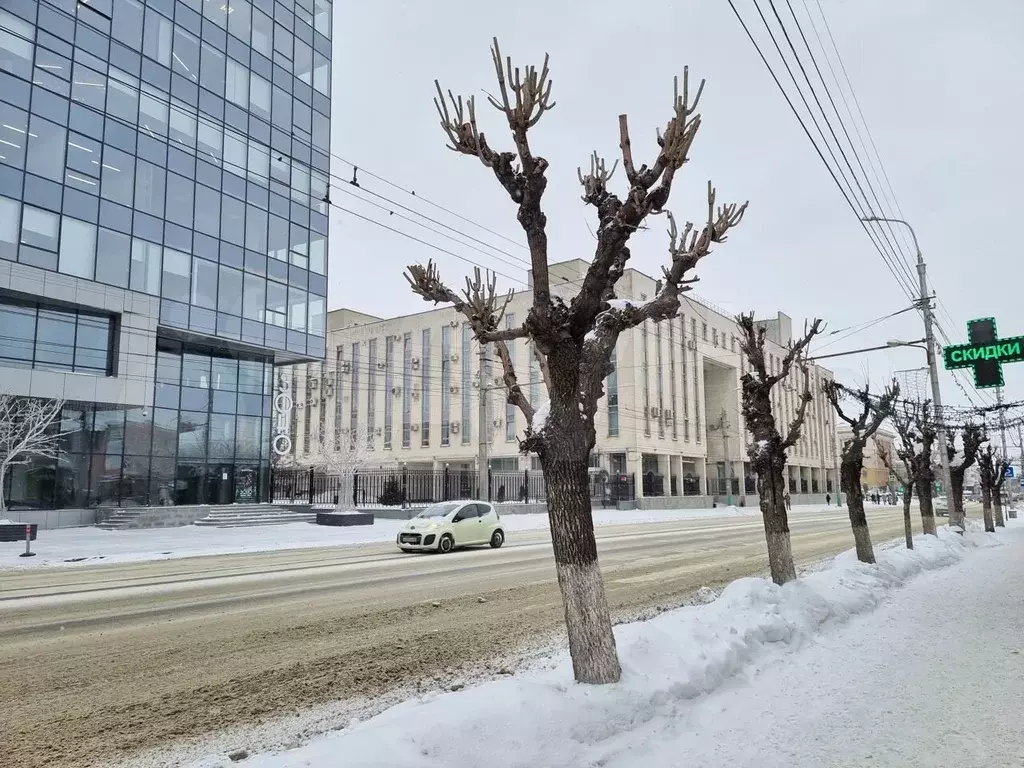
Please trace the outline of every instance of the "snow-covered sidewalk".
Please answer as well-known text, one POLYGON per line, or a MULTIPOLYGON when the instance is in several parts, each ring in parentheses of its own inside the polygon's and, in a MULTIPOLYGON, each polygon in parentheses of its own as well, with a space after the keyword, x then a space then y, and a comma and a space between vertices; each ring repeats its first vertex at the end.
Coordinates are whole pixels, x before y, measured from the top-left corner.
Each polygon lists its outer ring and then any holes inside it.
MULTIPOLYGON (((24 542, 0 543, 0 569, 133 562, 213 555, 340 546, 393 542, 404 521, 377 518, 372 526, 346 527, 321 526, 305 523, 225 529, 191 526, 152 529, 109 531, 93 527, 41 530, 31 547, 38 556, 30 558, 17 557, 24 549, 24 542)), ((595 525, 643 524, 718 517, 747 517, 759 520, 759 508, 720 507, 715 509, 685 509, 640 511, 594 510, 595 525)), ((548 516, 541 514, 514 514, 501 516, 508 532, 544 530, 548 528, 548 516)), ((794 507, 795 514, 822 512, 822 506, 794 507)), ((833 507, 829 511, 845 515, 844 510, 833 507)))
MULTIPOLYGON (((1013 726, 1014 713, 1024 707, 1024 657, 1017 653, 1024 625, 1024 529, 1013 522, 993 536, 973 529, 963 539, 943 528, 939 537, 918 537, 913 553, 892 542, 875 548, 880 564, 865 567, 846 552, 830 567, 810 573, 782 589, 763 579, 738 579, 710 604, 670 611, 651 620, 615 628, 624 672, 620 684, 602 687, 574 686, 564 653, 556 665, 451 693, 425 695, 297 748, 250 757, 245 764, 267 768, 488 768, 549 767, 666 768, 678 766, 971 766, 1022 765, 1024 740, 1013 726)), ((195 765, 221 765, 224 757, 212 755, 195 765)))

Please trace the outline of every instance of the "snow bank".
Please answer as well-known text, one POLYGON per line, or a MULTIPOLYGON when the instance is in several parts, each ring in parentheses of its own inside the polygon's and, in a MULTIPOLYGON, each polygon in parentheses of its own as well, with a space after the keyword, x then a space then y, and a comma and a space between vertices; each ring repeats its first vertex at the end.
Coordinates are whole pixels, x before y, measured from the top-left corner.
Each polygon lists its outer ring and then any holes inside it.
POLYGON ((938 537, 917 537, 914 551, 901 550, 895 542, 877 547, 878 565, 859 564, 851 551, 836 558, 832 566, 780 587, 765 579, 745 578, 731 583, 713 603, 666 612, 651 620, 616 627, 616 636, 623 668, 622 682, 613 686, 593 687, 572 684, 571 664, 566 656, 555 669, 496 681, 454 693, 433 694, 404 702, 369 720, 286 752, 253 757, 247 764, 269 768, 385 768, 437 768, 444 766, 503 768, 592 765, 592 750, 647 724, 679 702, 701 696, 767 653, 796 650, 823 628, 874 608, 888 592, 922 571, 944 567, 959 561, 970 548, 999 544, 994 536, 978 532, 972 525, 963 538, 943 528, 938 537))

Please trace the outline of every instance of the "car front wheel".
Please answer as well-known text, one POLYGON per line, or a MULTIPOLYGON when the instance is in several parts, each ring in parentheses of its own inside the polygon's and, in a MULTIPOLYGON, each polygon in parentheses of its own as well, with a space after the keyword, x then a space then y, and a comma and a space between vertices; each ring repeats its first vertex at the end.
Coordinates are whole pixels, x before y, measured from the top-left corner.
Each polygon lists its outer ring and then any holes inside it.
POLYGON ((496 549, 501 547, 504 542, 504 533, 500 530, 495 530, 492 535, 490 541, 490 546, 496 549))
POLYGON ((454 541, 451 535, 446 534, 441 537, 438 546, 438 551, 442 553, 447 553, 451 552, 454 546, 454 541))

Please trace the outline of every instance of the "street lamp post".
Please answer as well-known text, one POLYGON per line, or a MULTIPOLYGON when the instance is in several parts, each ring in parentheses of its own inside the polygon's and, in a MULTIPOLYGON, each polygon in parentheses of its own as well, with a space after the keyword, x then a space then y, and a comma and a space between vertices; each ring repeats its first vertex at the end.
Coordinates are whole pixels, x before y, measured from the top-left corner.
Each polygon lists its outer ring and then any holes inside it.
MULTIPOLYGON (((914 229, 909 223, 902 219, 875 216, 863 217, 864 222, 886 222, 902 224, 910 231, 916 253, 916 266, 919 279, 919 294, 925 329, 925 345, 931 385, 936 424, 943 483, 948 497, 951 487, 951 479, 943 410, 937 370, 932 310, 928 294, 926 271, 926 267, 914 229)), ((949 526, 963 526, 963 521, 955 512, 951 502, 949 506, 949 526)))

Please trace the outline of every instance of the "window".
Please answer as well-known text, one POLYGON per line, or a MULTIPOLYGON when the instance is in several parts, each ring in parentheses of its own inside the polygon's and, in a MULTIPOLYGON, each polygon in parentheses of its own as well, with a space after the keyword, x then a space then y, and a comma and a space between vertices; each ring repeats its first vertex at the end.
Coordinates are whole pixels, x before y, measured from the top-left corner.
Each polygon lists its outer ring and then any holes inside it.
POLYGON ((225 99, 244 108, 248 108, 249 98, 249 72, 246 67, 233 59, 227 58, 225 99))
POLYGON ((167 248, 163 255, 163 281, 161 289, 161 295, 178 300, 189 294, 191 282, 191 257, 185 253, 167 248))
POLYGON ((34 46, 30 40, 34 38, 34 31, 33 26, 3 9, 0 9, 0 70, 13 73, 27 80, 31 80, 33 53, 34 46), (13 34, 5 30, 11 30, 18 34, 13 34))
POLYGON ((670 390, 671 416, 670 420, 673 440, 678 438, 677 421, 677 410, 678 406, 676 380, 675 318, 669 318, 668 323, 669 374, 670 384, 670 390))
POLYGON ((351 440, 354 442, 358 435, 358 373, 360 362, 360 346, 358 342, 352 343, 352 377, 350 419, 349 427, 351 440))
POLYGON ((265 311, 267 306, 266 293, 267 282, 265 278, 246 272, 243 279, 243 317, 251 320, 260 321, 264 319, 265 311))
POLYGON ((30 172, 58 182, 63 180, 66 142, 66 129, 36 115, 32 115, 28 141, 28 149, 26 169, 30 172))
POLYGON ((136 166, 136 179, 134 201, 134 208, 159 218, 164 217, 164 209, 166 182, 166 171, 155 164, 139 159, 136 166))
MULTIPOLYGON (((376 394, 377 346, 377 339, 371 339, 367 344, 368 350, 367 373, 367 438, 371 446, 376 432, 375 422, 376 408, 376 394)), ((357 392, 358 382, 358 370, 353 366, 351 389, 353 393, 357 392)))
POLYGON ((218 236, 220 229, 220 194, 212 189, 201 184, 196 184, 195 189, 194 216, 194 225, 196 230, 214 237, 218 236))
POLYGON ((143 39, 143 6, 135 0, 113 0, 112 29, 111 37, 133 47, 138 47, 143 39))
POLYGON ((657 372, 656 387, 658 415, 658 430, 660 438, 664 438, 665 434, 664 382, 663 371, 662 338, 662 323, 655 323, 655 330, 656 360, 657 372))
POLYGON ((93 139, 76 133, 69 133, 67 143, 67 153, 66 162, 68 170, 68 179, 76 178, 81 181, 89 180, 93 187, 93 194, 97 192, 98 184, 92 179, 99 179, 101 171, 101 144, 93 139))
POLYGON ((95 279, 106 284, 123 287, 128 287, 130 264, 131 242, 130 236, 107 229, 100 229, 98 233, 96 267, 95 279))
POLYGON ((217 309, 221 312, 236 316, 241 315, 243 298, 242 293, 242 274, 239 270, 221 265, 219 269, 218 296, 217 309))
POLYGON ((719 340, 718 333, 717 329, 712 329, 713 337, 713 346, 717 348, 719 344, 719 340))
POLYGON ((325 95, 330 96, 330 61, 321 54, 314 52, 313 86, 315 90, 325 95))
POLYGON ((309 295, 309 310, 308 333, 321 337, 325 336, 325 298, 309 295))
POLYGON ((613 348, 610 359, 610 363, 612 369, 606 380, 608 416, 608 437, 616 437, 619 435, 619 417, 618 394, 617 371, 617 359, 616 350, 613 348))
POLYGON ((422 329, 421 347, 421 360, 420 364, 421 376, 420 398, 421 402, 421 445, 425 447, 430 445, 430 401, 431 397, 430 386, 430 369, 432 364, 431 353, 431 329, 422 329))
POLYGON ((92 280, 95 272, 96 240, 96 225, 63 216, 61 232, 58 268, 60 272, 92 280))
POLYGON ((273 23, 269 16, 254 7, 252 13, 251 25, 252 33, 252 46, 254 50, 269 58, 272 54, 273 28, 273 23))
POLYGON ((139 123, 140 129, 153 138, 162 138, 167 136, 169 125, 169 107, 165 96, 148 84, 143 84, 140 96, 140 108, 139 123))
POLYGON ((451 328, 448 324, 442 327, 441 348, 441 429, 440 442, 441 446, 448 446, 450 442, 451 394, 452 387, 451 380, 451 328))
POLYGON ((173 26, 170 21, 158 13, 152 8, 147 8, 145 14, 145 24, 143 42, 143 54, 167 67, 171 67, 171 50, 173 26))
POLYGON ((707 323, 702 323, 702 339, 706 342, 708 339, 708 328, 707 323))
POLYGON ((21 244, 56 253, 59 245, 59 215, 26 205, 23 210, 21 233, 21 244))
POLYGON ((250 92, 249 97, 250 111, 269 121, 271 117, 271 86, 269 82, 255 73, 250 73, 249 77, 250 81, 250 92))
POLYGON ((384 446, 386 450, 392 448, 393 396, 393 366, 394 344, 393 337, 389 335, 385 340, 384 410, 384 446))
POLYGON ((408 448, 411 444, 411 419, 412 397, 412 336, 410 332, 406 332, 403 337, 403 352, 402 399, 402 448, 408 448))
POLYGON ((21 205, 18 201, 0 196, 0 259, 15 260, 17 252, 19 238, 18 234, 21 205))
POLYGON ((137 78, 111 67, 109 71, 107 94, 107 112, 130 125, 137 124, 139 87, 137 78))
POLYGON ((24 166, 26 151, 26 141, 28 130, 28 113, 7 104, 0 102, 0 157, 0 163, 20 168, 24 166))
POLYGON ((148 293, 154 295, 159 295, 160 279, 162 267, 162 246, 136 238, 133 238, 132 244, 130 286, 132 290, 148 293))
POLYGON ((132 206, 134 198, 135 157, 109 146, 105 145, 101 173, 101 197, 128 206, 132 206))
POLYGON ((287 296, 287 287, 272 280, 267 282, 266 293, 267 300, 266 311, 266 321, 271 324, 283 328, 287 327, 287 309, 288 305, 287 296))
POLYGON ((87 105, 99 111, 103 111, 107 93, 107 78, 102 74, 86 67, 79 63, 75 63, 71 92, 71 100, 87 105))
POLYGON ((225 55, 203 40, 201 49, 200 84, 219 96, 223 96, 225 89, 225 55))
MULTIPOLYGON (((688 386, 687 380, 686 327, 686 320, 685 315, 681 316, 680 332, 681 354, 681 380, 682 402, 683 434, 684 440, 689 441, 690 437, 689 431, 688 386)), ((695 347, 695 320, 691 319, 691 330, 692 342, 695 347)), ((696 362, 696 349, 693 350, 694 359, 696 362)), ((696 365, 694 368, 696 372, 696 365)))
POLYGON ((462 366, 461 375, 462 382, 461 387, 462 404, 461 411, 461 426, 462 444, 470 444, 470 437, 472 412, 470 396, 472 379, 471 364, 471 339, 469 326, 464 324, 462 328, 461 349, 462 366))
MULTIPOLYGON (((506 442, 513 442, 516 438, 516 406, 506 402, 505 421, 505 438, 506 442)), ((506 343, 513 369, 515 365, 515 357, 516 345, 514 339, 506 343)), ((515 323, 515 317, 512 313, 506 314, 506 326, 510 329, 514 327, 515 323)))
POLYGON ((111 316, 70 309, 56 308, 34 303, 0 299, 0 325, 5 331, 0 337, 0 365, 106 375, 112 375, 113 320, 111 316))
POLYGON ((197 138, 197 119, 194 109, 176 100, 172 100, 169 116, 169 136, 172 142, 177 142, 182 148, 191 153, 196 146, 197 138))
POLYGON ((218 268, 215 263, 193 256, 192 269, 192 280, 191 301, 193 305, 208 309, 216 309, 218 268))

